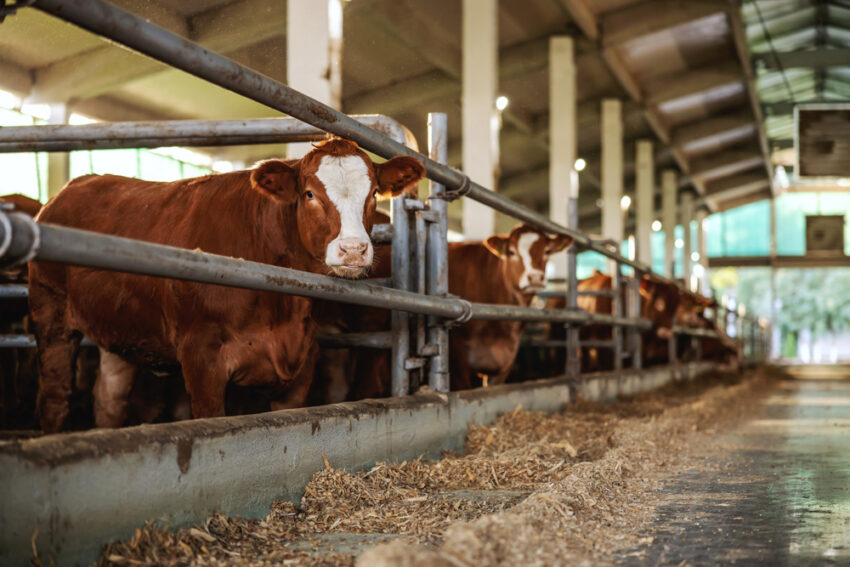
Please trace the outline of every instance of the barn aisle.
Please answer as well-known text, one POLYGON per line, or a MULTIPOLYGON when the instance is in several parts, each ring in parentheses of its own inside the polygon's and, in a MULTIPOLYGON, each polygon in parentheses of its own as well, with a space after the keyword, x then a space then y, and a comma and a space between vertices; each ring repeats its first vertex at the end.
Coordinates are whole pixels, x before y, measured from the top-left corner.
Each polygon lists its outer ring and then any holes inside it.
POLYGON ((783 565, 850 564, 850 369, 844 368, 841 373, 808 371, 794 379, 786 379, 763 403, 759 414, 719 437, 704 454, 704 465, 683 473, 665 486, 654 524, 648 535, 653 539, 648 547, 631 551, 621 558, 624 565, 673 565, 746 564, 783 565))

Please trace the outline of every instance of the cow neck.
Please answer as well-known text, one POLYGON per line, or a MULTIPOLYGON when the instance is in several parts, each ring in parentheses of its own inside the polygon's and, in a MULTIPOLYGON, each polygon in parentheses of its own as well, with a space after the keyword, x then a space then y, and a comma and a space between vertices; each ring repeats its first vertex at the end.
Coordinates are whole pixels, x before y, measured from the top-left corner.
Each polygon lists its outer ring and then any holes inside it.
POLYGON ((508 258, 497 257, 488 250, 482 244, 481 247, 491 262, 496 262, 491 273, 495 272, 499 273, 498 284, 492 286, 497 299, 494 303, 509 304, 524 306, 529 306, 534 295, 523 294, 513 286, 508 269, 508 258))
POLYGON ((224 210, 229 210, 248 230, 236 232, 233 236, 238 256, 245 257, 245 253, 239 254, 239 250, 251 252, 251 260, 277 266, 316 272, 311 256, 302 243, 298 231, 296 219, 296 205, 282 203, 260 193, 250 187, 250 171, 243 171, 240 182, 231 186, 238 186, 238 190, 225 192, 222 198, 224 210))

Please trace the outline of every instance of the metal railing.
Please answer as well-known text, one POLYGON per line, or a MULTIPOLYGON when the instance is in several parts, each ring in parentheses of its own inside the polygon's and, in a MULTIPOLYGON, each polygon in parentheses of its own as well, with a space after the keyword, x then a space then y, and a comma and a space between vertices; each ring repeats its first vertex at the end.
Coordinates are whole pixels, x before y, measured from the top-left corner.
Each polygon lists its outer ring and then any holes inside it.
MULTIPOLYGON (((557 223, 470 180, 465 174, 446 166, 446 115, 429 114, 429 153, 428 157, 407 146, 399 133, 380 131, 360 118, 351 117, 271 79, 103 1, 36 0, 31 4, 36 8, 303 121, 313 129, 307 134, 319 138, 326 132, 350 139, 383 158, 409 154, 422 162, 431 181, 428 203, 401 197, 392 200, 393 288, 321 275, 31 221, 25 214, 0 212, 0 259, 31 259, 313 297, 392 310, 392 393, 401 396, 409 391, 409 370, 428 367, 429 386, 436 391, 448 391, 448 333, 444 323, 471 319, 502 319, 568 323, 566 375, 579 376, 578 326, 592 323, 613 325, 616 368, 622 368, 624 329, 628 330, 628 346, 635 368, 640 368, 640 331, 651 324, 638 316, 640 290, 634 283, 651 268, 621 255, 617 249, 557 223), (531 307, 479 304, 448 296, 447 201, 463 195, 546 232, 569 235, 575 242, 568 252, 567 309, 541 310, 531 307), (592 314, 577 309, 576 253, 590 249, 615 261, 612 314, 592 314), (620 288, 631 285, 628 315, 622 302, 620 288), (627 281, 621 273, 624 266, 632 267, 635 277, 627 281)), ((101 147, 135 147, 164 144, 201 145, 260 143, 294 141, 294 132, 305 125, 293 119, 270 119, 254 121, 184 121, 157 123, 30 127, 25 137, 15 138, 10 129, 0 129, 0 151, 63 151, 101 147), (98 136, 108 131, 115 135, 108 143, 98 136)), ((386 333, 372 336, 332 337, 336 344, 387 347, 386 333)), ((577 196, 572 195, 569 204, 571 224, 577 226, 577 196)), ((668 278, 653 274, 660 282, 675 283, 668 278)))

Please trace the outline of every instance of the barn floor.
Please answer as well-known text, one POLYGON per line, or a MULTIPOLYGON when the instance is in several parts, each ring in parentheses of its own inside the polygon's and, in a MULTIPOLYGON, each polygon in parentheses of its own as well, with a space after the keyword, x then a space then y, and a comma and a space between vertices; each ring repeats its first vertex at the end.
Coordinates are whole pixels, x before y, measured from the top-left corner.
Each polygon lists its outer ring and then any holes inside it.
POLYGON ((213 516, 202 526, 176 531, 142 527, 131 540, 106 546, 100 564, 245 565, 502 565, 619 564, 626 565, 803 564, 850 562, 850 381, 831 379, 791 380, 761 371, 683 384, 612 405, 579 402, 552 416, 517 410, 505 415, 490 427, 470 427, 465 454, 432 461, 380 464, 368 472, 350 474, 333 468, 330 454, 327 469, 316 474, 298 508, 287 502, 276 503, 265 521, 213 516))
POLYGON ((650 533, 654 539, 650 546, 633 550, 621 559, 624 565, 671 565, 752 564, 779 565, 850 564, 850 379, 849 371, 842 380, 838 376, 827 379, 817 374, 810 378, 783 382, 763 403, 758 414, 717 439, 698 457, 709 465, 684 472, 665 485, 650 533))

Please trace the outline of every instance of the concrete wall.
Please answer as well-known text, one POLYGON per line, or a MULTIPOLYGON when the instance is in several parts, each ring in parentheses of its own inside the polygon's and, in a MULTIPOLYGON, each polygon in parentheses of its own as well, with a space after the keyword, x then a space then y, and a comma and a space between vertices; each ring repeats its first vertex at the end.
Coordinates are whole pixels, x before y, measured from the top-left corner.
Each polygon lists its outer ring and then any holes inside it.
POLYGON ((591 375, 574 389, 566 379, 552 379, 441 395, 433 393, 260 414, 58 435, 0 443, 0 565, 28 565, 34 532, 40 557, 54 556, 59 566, 93 562, 105 541, 130 537, 136 528, 155 517, 174 527, 199 522, 216 510, 249 517, 264 517, 273 500, 285 498, 298 503, 311 476, 323 467, 323 453, 332 466, 356 472, 379 461, 406 460, 422 455, 436 459, 445 449, 461 450, 469 422, 485 424, 520 405, 523 409, 548 412, 559 411, 575 391, 590 400, 607 400, 659 387, 675 377, 691 378, 712 368, 707 363, 646 371, 591 375))

